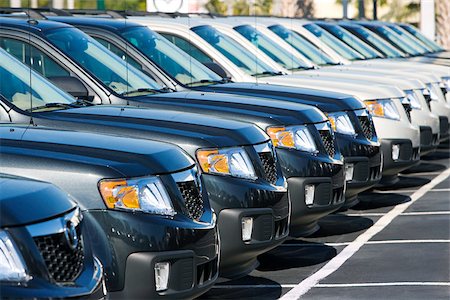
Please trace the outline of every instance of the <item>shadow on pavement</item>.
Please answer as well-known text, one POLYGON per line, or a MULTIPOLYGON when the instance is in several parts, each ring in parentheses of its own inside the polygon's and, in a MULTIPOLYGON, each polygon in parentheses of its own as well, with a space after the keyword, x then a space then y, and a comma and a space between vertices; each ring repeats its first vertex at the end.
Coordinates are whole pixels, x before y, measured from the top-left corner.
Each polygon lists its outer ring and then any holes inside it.
POLYGON ((426 178, 418 177, 403 176, 399 176, 399 181, 393 185, 377 187, 376 189, 381 190, 396 190, 405 188, 418 187, 422 186, 430 182, 431 180, 426 178))
POLYGON ((347 234, 367 229, 373 225, 373 220, 369 218, 358 216, 348 216, 343 214, 336 213, 327 216, 318 221, 320 229, 316 232, 307 238, 313 238, 324 237, 347 234))
POLYGON ((403 203, 408 202, 412 199, 407 195, 395 193, 375 193, 369 192, 371 193, 363 193, 358 196, 360 202, 351 208, 353 210, 358 210, 362 211, 380 208, 394 206, 403 203))
POLYGON ((448 148, 444 149, 446 150, 442 149, 443 150, 438 149, 437 151, 424 156, 425 157, 421 157, 421 160, 427 160, 425 161, 435 160, 446 159, 450 158, 450 153, 448 150, 448 148))
POLYGON ((333 247, 318 243, 308 242, 301 240, 293 240, 291 241, 285 242, 290 245, 300 244, 297 246, 281 246, 259 256, 258 259, 261 265, 256 269, 259 271, 273 271, 310 266, 326 262, 337 255, 337 250, 333 247))
POLYGON ((215 285, 215 287, 208 292, 197 299, 278 299, 282 293, 282 289, 279 283, 266 278, 250 276, 247 276, 242 278, 234 280, 222 282, 215 285), (268 285, 271 287, 263 288, 264 287, 256 288, 239 288, 239 285, 268 285), (235 288, 220 288, 221 285, 225 285, 227 286, 232 285, 237 287, 235 288))
POLYGON ((402 172, 402 174, 420 173, 429 172, 436 172, 441 171, 446 169, 446 166, 441 164, 432 163, 421 161, 419 165, 413 167, 402 172))

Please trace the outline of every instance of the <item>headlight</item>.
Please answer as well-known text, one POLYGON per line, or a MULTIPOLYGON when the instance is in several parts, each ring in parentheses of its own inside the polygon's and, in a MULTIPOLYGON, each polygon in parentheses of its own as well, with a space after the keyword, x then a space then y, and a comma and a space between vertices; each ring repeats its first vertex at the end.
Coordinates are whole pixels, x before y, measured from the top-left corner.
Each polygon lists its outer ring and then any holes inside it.
POLYGON ((418 98, 417 97, 414 91, 410 90, 411 91, 406 91, 407 99, 408 99, 412 109, 416 109, 420 110, 422 108, 418 98))
POLYGON ((375 100, 365 101, 365 104, 370 112, 374 115, 373 116, 386 118, 396 120, 400 120, 400 116, 395 104, 392 100, 388 99, 386 100, 375 100))
POLYGON ((225 149, 212 149, 198 150, 196 154, 201 168, 204 173, 227 175, 243 178, 252 179, 257 179, 251 160, 243 148, 227 148, 225 149))
POLYGON ((332 128, 334 132, 336 132, 347 135, 355 135, 355 131, 350 119, 347 114, 347 113, 343 112, 340 112, 336 113, 331 113, 327 115, 328 118, 331 124, 331 128, 332 128))
POLYGON ((176 213, 173 208, 172 203, 168 194, 161 181, 158 177, 144 177, 146 178, 128 179, 107 179, 99 181, 99 188, 103 199, 108 208, 113 209, 119 209, 145 212, 155 214, 168 215, 172 216, 176 213))
POLYGON ((24 263, 20 253, 15 245, 15 244, 8 234, 4 231, 0 231, 0 281, 8 281, 15 282, 26 281, 29 277, 26 272, 24 263))
POLYGON ((288 127, 269 127, 267 130, 268 135, 271 137, 272 142, 274 146, 282 148, 291 148, 303 151, 315 153, 317 152, 317 148, 313 138, 306 126, 290 126, 288 127))

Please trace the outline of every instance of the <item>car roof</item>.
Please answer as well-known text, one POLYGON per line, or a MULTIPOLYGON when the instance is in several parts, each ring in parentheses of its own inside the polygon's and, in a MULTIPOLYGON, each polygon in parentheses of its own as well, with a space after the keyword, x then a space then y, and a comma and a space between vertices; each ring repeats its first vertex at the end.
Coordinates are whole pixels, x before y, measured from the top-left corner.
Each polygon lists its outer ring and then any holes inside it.
POLYGON ((95 26, 95 27, 111 31, 119 31, 126 28, 135 27, 144 27, 143 25, 134 22, 127 19, 113 19, 93 17, 81 17, 59 16, 48 16, 47 19, 61 22, 68 23, 75 26, 95 26))
POLYGON ((6 17, 0 17, 0 27, 7 27, 26 30, 27 31, 31 31, 35 33, 40 34, 44 31, 58 28, 73 27, 67 24, 46 20, 40 20, 20 18, 6 17))

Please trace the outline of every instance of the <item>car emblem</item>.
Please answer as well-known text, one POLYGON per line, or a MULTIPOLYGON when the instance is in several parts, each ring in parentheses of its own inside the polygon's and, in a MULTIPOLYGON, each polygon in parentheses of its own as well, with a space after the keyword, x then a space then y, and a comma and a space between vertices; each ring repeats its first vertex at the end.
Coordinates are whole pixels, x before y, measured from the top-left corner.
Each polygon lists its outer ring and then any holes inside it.
POLYGON ((75 225, 70 221, 69 220, 66 224, 66 225, 64 228, 64 237, 66 241, 67 245, 71 250, 75 250, 77 247, 79 242, 79 238, 77 233, 75 225))

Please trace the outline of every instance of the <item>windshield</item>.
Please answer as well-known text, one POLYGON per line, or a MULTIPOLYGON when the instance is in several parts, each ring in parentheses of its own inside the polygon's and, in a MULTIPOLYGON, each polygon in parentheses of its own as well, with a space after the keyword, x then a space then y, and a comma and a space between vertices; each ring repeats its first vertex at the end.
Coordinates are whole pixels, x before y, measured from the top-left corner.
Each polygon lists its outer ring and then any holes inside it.
POLYGON ((132 27, 124 30, 121 34, 124 38, 138 49, 147 57, 164 70, 168 74, 182 84, 186 85, 203 81, 220 81, 222 78, 210 70, 198 61, 171 43, 166 39, 157 33, 152 31, 147 27, 132 27))
POLYGON ((380 58, 381 56, 372 48, 357 37, 349 32, 345 29, 337 25, 331 24, 324 24, 320 23, 316 24, 327 30, 336 37, 340 40, 344 42, 349 46, 356 50, 366 58, 369 59, 380 58))
POLYGON ((400 27, 394 24, 388 24, 387 26, 392 30, 395 32, 404 39, 404 41, 409 43, 410 45, 415 46, 416 49, 422 52, 426 53, 431 51, 432 49, 429 48, 413 37, 406 31, 400 27))
POLYGON ((381 52, 389 58, 394 58, 405 57, 402 53, 377 35, 371 31, 361 26, 357 25, 352 25, 348 26, 345 24, 339 24, 343 27, 371 45, 379 51, 381 52))
POLYGON ((246 49, 229 37, 223 34, 209 25, 202 25, 204 26, 193 27, 192 30, 193 31, 217 50, 221 53, 233 63, 246 73, 252 76, 269 75, 279 74, 278 72, 260 60, 259 60, 246 49))
POLYGON ((297 33, 281 25, 272 25, 267 28, 273 32, 303 55, 312 61, 316 64, 321 65, 336 65, 340 63, 334 60, 313 44, 309 41, 297 33))
POLYGON ((97 78, 106 86, 115 93, 122 96, 133 96, 151 93, 151 89, 155 92, 163 88, 151 78, 115 55, 111 55, 111 52, 94 39, 75 28, 60 28, 58 29, 50 30, 46 32, 47 38, 57 47, 67 55, 97 78))
POLYGON ((76 100, 56 87, 29 67, 16 59, 2 49, 0 49, 0 94, 7 100, 22 110, 32 110, 30 109, 44 106, 49 103, 73 104, 76 100))
POLYGON ((351 48, 320 27, 315 24, 310 23, 303 25, 305 28, 317 37, 323 42, 339 54, 345 58, 352 61, 357 60, 363 60, 364 56, 360 54, 356 51, 351 48))
POLYGON ((278 45, 273 41, 265 35, 252 26, 248 25, 242 25, 240 26, 234 27, 235 30, 248 40, 276 62, 283 66, 285 68, 289 70, 309 69, 314 67, 309 63, 303 61, 278 45))
POLYGON ((431 40, 426 37, 419 31, 413 26, 408 24, 400 24, 400 26, 422 42, 427 45, 435 51, 437 52, 444 51, 444 49, 439 45, 435 42, 431 40))
POLYGON ((403 41, 401 37, 400 37, 393 31, 385 26, 377 26, 372 29, 370 26, 369 29, 371 29, 377 33, 384 38, 394 46, 407 53, 413 55, 420 55, 421 53, 403 41))

